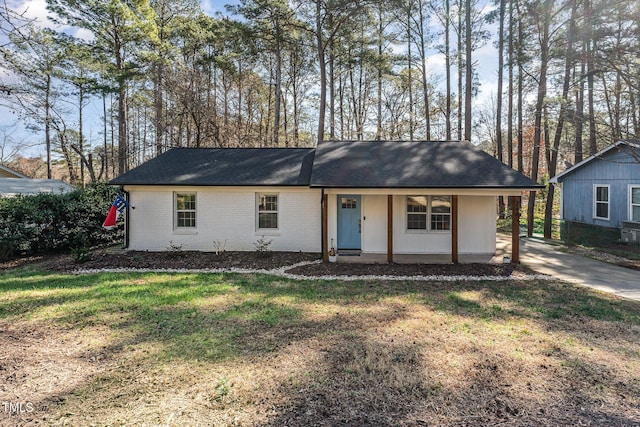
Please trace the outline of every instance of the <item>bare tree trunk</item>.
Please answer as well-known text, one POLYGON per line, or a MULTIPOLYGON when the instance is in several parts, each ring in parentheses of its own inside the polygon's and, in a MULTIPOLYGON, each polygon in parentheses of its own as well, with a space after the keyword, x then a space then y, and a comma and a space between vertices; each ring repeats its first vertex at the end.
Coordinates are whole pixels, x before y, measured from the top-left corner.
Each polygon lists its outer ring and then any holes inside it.
POLYGON ((85 164, 82 160, 84 157, 84 146, 83 127, 84 89, 81 85, 79 88, 79 130, 78 141, 79 153, 81 157, 80 172, 80 178, 81 184, 84 189, 85 186, 85 164))
POLYGON ((457 96, 458 100, 457 117, 457 134, 459 140, 463 140, 463 133, 462 129, 463 123, 463 72, 463 63, 462 56, 463 50, 462 35, 463 27, 462 29, 463 21, 462 16, 463 0, 458 0, 458 19, 457 42, 457 57, 458 79, 458 92, 457 96))
POLYGON ((514 36, 513 32, 514 28, 513 3, 511 0, 509 3, 509 29, 508 52, 508 103, 507 132, 507 146, 508 166, 513 168, 513 120, 514 104, 513 106, 514 98, 513 90, 514 84, 514 45, 513 40, 514 36))
MULTIPOLYGON (((576 92, 575 137, 575 151, 574 164, 583 161, 583 135, 584 113, 584 90, 585 82, 584 84, 585 63, 582 59, 581 64, 578 88, 576 92)), ((582 50, 582 56, 584 59, 585 47, 583 43, 582 50)))
MULTIPOLYGON (((543 123, 542 119, 547 91, 547 75, 549 56, 549 44, 550 12, 546 6, 540 33, 540 47, 541 51, 540 62, 540 72, 536 103, 535 108, 534 135, 531 171, 531 178, 534 182, 538 180, 538 172, 540 152, 542 141, 543 123)), ((531 191, 528 203, 528 225, 527 234, 530 238, 533 234, 535 205, 535 191, 531 191)), ((550 1, 546 1, 544 6, 549 5, 550 1)))
POLYGON ((430 109, 426 63, 427 58, 426 47, 426 35, 425 33, 423 4, 422 0, 418 1, 419 13, 420 49, 421 70, 424 104, 425 134, 425 139, 430 141, 431 137, 430 109))
POLYGON ((413 93, 412 70, 412 52, 411 47, 412 43, 411 28, 411 7, 409 7, 407 11, 407 57, 408 77, 409 111, 409 138, 412 142, 414 139, 414 108, 413 93))
POLYGON ((450 0, 445 0, 445 57, 446 79, 446 98, 445 115, 446 139, 451 141, 451 73, 450 66, 451 68, 450 49, 450 22, 451 24, 450 15, 450 0))
POLYGON ((383 51, 383 27, 382 2, 378 2, 378 24, 379 24, 377 41, 378 47, 377 81, 377 117, 376 140, 381 140, 382 126, 382 79, 383 75, 382 71, 383 51))
POLYGON ((102 92, 103 110, 103 133, 104 131, 103 140, 103 146, 104 152, 102 169, 103 169, 106 181, 110 180, 109 179, 108 164, 109 159, 108 152, 108 141, 107 132, 108 128, 107 123, 107 113, 106 100, 106 96, 105 92, 102 92))
POLYGON ((593 9, 590 0, 585 0, 585 20, 588 26, 587 31, 588 34, 586 58, 587 62, 587 85, 588 103, 589 125, 589 143, 590 155, 597 153, 596 129, 595 122, 594 99, 594 73, 593 54, 596 50, 596 43, 594 39, 593 16, 593 9))
POLYGON ((51 119, 51 107, 50 103, 51 85, 51 76, 47 75, 46 81, 45 106, 45 138, 46 148, 47 178, 52 179, 51 156, 51 139, 50 135, 51 119))
MULTIPOLYGON (((565 53, 565 66, 562 93, 562 97, 560 103, 560 109, 552 147, 547 146, 547 164, 549 176, 552 177, 556 175, 558 158, 558 151, 562 135, 566 114, 566 110, 568 102, 569 91, 571 80, 571 70, 573 66, 574 59, 573 54, 573 48, 577 7, 577 0, 573 0, 571 16, 567 37, 567 45, 565 53)), ((544 228, 544 237, 550 239, 552 235, 553 208, 555 192, 554 183, 549 183, 545 209, 544 228)))
POLYGON ((127 98, 126 87, 123 81, 120 84, 118 95, 119 98, 118 103, 119 108, 118 109, 118 173, 121 174, 125 173, 128 169, 128 160, 129 152, 128 141, 127 110, 127 98))
POLYGON ((523 160, 523 119, 524 99, 523 95, 524 87, 524 66, 523 47, 524 33, 522 19, 523 19, 520 7, 520 2, 517 2, 518 26, 518 42, 517 51, 518 73, 518 89, 517 102, 518 106, 517 129, 517 168, 518 172, 523 173, 524 169, 523 160))
POLYGON ((471 110, 473 83, 472 54, 472 47, 473 43, 472 36, 472 29, 471 14, 472 2, 471 0, 467 0, 465 10, 465 62, 466 60, 465 67, 466 71, 465 76, 465 119, 464 140, 471 141, 471 133, 472 115, 471 110))
POLYGON ((325 113, 326 107, 326 94, 327 86, 326 65, 324 48, 324 44, 322 38, 322 27, 321 2, 320 0, 316 0, 316 38, 319 64, 320 74, 320 95, 318 119, 318 127, 317 138, 319 142, 324 140, 325 113))
MULTIPOLYGON (((499 161, 503 162, 502 120, 503 75, 504 63, 504 28, 505 6, 506 0, 500 0, 499 8, 499 20, 498 63, 497 101, 496 104, 496 143, 497 157, 499 161)), ((498 214, 500 219, 505 219, 505 204, 504 199, 501 195, 498 200, 498 214)))
POLYGON ((279 21, 276 17, 276 68, 275 95, 274 118, 273 142, 275 147, 278 147, 279 143, 280 121, 282 93, 282 49, 280 41, 281 37, 281 28, 279 24, 279 21))

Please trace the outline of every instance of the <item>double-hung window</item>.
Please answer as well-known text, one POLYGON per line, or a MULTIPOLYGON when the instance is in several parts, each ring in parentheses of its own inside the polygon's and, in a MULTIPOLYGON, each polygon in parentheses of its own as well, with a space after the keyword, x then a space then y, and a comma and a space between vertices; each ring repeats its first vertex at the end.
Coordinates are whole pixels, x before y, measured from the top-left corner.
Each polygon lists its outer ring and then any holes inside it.
POLYGON ((609 220, 609 213, 610 191, 609 185, 594 185, 594 218, 599 219, 605 220, 609 220))
POLYGON ((630 205, 629 210, 630 208, 629 217, 630 221, 636 222, 640 222, 640 185, 636 186, 631 185, 629 189, 629 195, 630 205))
POLYGON ((196 228, 196 193, 175 193, 174 196, 175 204, 174 202, 175 212, 174 216, 175 220, 175 229, 185 228, 189 228, 193 229, 196 228))
POLYGON ((425 196, 409 196, 407 199, 407 230, 427 230, 427 204, 428 198, 425 196))
POLYGON ((451 196, 407 196, 407 230, 440 231, 446 231, 451 229, 451 196))
POLYGON ((257 226, 258 230, 274 230, 278 229, 278 194, 258 194, 257 197, 257 212, 257 226))
POLYGON ((451 196, 431 196, 431 230, 438 230, 442 231, 451 229, 451 196))

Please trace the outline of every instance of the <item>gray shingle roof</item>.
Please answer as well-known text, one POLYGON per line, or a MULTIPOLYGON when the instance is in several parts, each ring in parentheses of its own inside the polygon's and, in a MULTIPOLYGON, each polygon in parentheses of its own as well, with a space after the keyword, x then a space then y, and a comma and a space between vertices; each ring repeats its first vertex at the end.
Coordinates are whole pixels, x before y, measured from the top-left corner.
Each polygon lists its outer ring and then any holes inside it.
POLYGON ((534 189, 543 187, 469 143, 420 141, 416 142, 368 141, 326 141, 320 143, 317 149, 257 148, 175 148, 112 180, 110 184, 123 185, 239 186, 303 186, 335 188, 481 188, 534 189))
POLYGON ((326 141, 318 145, 311 180, 312 187, 358 188, 486 188, 533 189, 543 187, 470 143, 457 141, 416 141, 408 142, 380 141, 326 141))
POLYGON ((242 186, 308 186, 314 157, 315 149, 254 148, 174 148, 118 177, 110 181, 110 184, 125 185, 242 186))

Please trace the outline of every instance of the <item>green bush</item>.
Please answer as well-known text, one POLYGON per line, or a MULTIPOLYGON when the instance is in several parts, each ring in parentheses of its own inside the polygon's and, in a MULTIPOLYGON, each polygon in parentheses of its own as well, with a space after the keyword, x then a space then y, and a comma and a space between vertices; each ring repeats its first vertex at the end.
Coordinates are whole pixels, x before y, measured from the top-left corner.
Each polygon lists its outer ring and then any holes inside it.
POLYGON ((0 244, 19 253, 31 253, 68 250, 72 248, 87 246, 98 246, 122 241, 124 232, 122 226, 109 230, 102 229, 102 224, 117 193, 116 189, 103 184, 98 184, 66 194, 39 194, 0 199, 0 244))

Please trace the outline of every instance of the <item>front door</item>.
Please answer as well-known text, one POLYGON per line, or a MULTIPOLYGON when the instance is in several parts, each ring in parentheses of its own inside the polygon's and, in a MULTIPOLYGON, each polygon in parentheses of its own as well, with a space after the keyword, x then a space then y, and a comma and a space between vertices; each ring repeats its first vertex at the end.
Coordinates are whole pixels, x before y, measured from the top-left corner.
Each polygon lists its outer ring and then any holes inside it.
POLYGON ((361 196, 355 195, 338 195, 337 233, 338 249, 361 249, 361 196))

